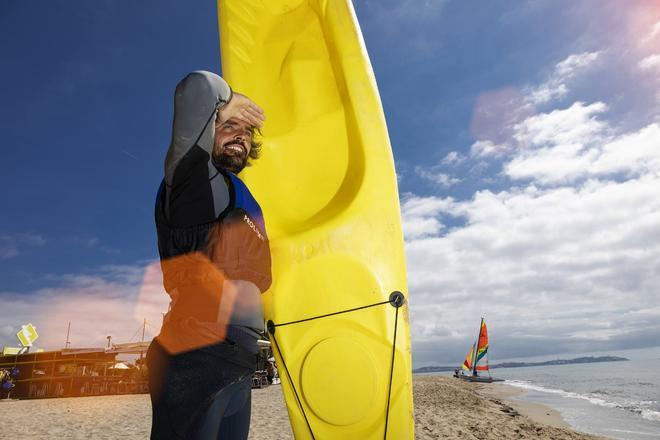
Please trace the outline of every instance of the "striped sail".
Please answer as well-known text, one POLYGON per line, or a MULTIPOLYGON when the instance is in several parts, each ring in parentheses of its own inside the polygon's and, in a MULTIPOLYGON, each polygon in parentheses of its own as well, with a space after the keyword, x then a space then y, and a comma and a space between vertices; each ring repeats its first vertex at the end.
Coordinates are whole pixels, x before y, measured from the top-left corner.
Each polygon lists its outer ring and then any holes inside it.
POLYGON ((470 350, 465 359, 462 365, 462 369, 466 370, 467 371, 471 371, 472 369, 472 360, 474 356, 474 345, 473 345, 470 350))
POLYGON ((481 323, 477 345, 477 352, 475 362, 475 371, 488 371, 489 369, 488 363, 486 358, 485 365, 478 365, 480 361, 487 354, 488 350, 488 333, 485 321, 482 317, 481 323))

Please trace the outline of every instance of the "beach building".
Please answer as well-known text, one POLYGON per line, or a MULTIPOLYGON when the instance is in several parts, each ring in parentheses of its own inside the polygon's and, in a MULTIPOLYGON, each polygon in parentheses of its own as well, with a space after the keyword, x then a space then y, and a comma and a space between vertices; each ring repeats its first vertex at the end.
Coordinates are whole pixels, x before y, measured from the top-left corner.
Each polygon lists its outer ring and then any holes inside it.
MULTIPOLYGON (((148 370, 145 360, 146 352, 151 341, 112 344, 109 348, 98 347, 92 348, 68 348, 50 351, 29 352, 21 354, 0 355, 0 370, 10 371, 18 367, 19 373, 12 381, 15 386, 9 393, 9 397, 17 399, 34 399, 58 397, 73 397, 124 394, 135 394, 148 393, 148 370), (116 357, 120 355, 134 355, 135 360, 131 362, 121 361, 116 357)), ((269 341, 261 340, 257 342, 260 348, 258 367, 253 377, 253 387, 261 388, 270 384, 267 368, 268 360, 272 355, 269 341)), ((0 399, 8 397, 8 392, 0 389, 0 399)))
POLYGON ((13 381, 15 386, 11 391, 11 398, 27 399, 40 398, 144 393, 148 392, 147 371, 143 356, 150 342, 138 342, 113 345, 109 348, 75 348, 0 356, 0 369, 11 370, 18 367, 19 373, 13 381), (120 354, 140 354, 133 364, 121 362, 116 357, 120 354))

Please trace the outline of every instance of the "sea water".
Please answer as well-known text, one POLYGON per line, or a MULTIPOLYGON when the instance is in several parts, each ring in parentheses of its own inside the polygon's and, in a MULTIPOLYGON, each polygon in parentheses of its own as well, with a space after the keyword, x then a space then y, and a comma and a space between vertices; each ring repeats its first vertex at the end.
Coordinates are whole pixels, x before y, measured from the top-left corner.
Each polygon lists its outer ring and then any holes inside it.
POLYGON ((526 390, 520 399, 540 403, 558 410, 566 422, 576 430, 616 439, 639 440, 660 439, 660 358, 653 359, 635 359, 627 361, 530 367, 492 369, 491 374, 495 377, 506 379, 505 383, 526 390))

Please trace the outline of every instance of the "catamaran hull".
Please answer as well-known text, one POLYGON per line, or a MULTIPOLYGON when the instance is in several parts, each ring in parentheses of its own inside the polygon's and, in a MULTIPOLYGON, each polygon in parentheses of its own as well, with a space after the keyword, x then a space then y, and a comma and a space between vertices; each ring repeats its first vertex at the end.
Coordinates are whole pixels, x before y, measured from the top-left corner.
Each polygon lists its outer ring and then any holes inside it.
POLYGON ((464 375, 460 375, 458 376, 453 376, 460 379, 471 382, 485 383, 500 382, 505 381, 502 379, 489 377, 471 376, 464 375))

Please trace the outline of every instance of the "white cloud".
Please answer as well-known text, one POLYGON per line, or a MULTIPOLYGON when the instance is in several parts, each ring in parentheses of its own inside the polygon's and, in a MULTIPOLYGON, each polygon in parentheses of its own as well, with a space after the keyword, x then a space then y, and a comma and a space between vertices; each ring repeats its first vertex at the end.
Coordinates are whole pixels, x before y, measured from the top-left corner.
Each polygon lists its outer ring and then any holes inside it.
POLYGON ((460 153, 456 151, 452 151, 446 155, 442 160, 440 164, 445 165, 459 164, 465 161, 466 158, 460 153))
POLYGON ((480 95, 476 102, 470 129, 476 140, 470 148, 470 158, 501 159, 516 153, 519 149, 537 145, 551 138, 557 142, 557 133, 563 131, 565 127, 570 127, 574 132, 564 133, 564 138, 576 140, 576 131, 582 132, 583 139, 601 131, 603 124, 594 117, 606 111, 608 106, 599 102, 586 106, 581 103, 574 103, 570 108, 541 115, 534 114, 536 104, 546 104, 566 96, 569 91, 567 83, 581 72, 592 66, 601 56, 602 52, 586 52, 578 54, 573 54, 555 65, 552 75, 541 85, 534 87, 527 87, 522 93, 511 87, 491 91, 480 95), (578 118, 591 118, 590 124, 583 120, 579 123, 578 118))
POLYGON ((455 203, 452 198, 422 197, 418 197, 413 194, 405 194, 403 200, 401 207, 403 216, 426 217, 439 215, 441 213, 450 213, 454 212, 455 203))
POLYGON ((404 236, 408 239, 417 239, 426 236, 439 234, 443 227, 443 225, 436 218, 428 218, 412 217, 404 220, 403 227, 404 236))
POLYGON ((573 76, 577 71, 590 65, 600 57, 600 52, 585 52, 580 54, 573 54, 568 57, 556 65, 555 74, 557 77, 567 79, 573 76))
POLYGON ((39 234, 29 233, 18 233, 14 234, 8 234, 0 236, 0 241, 15 243, 22 243, 27 245, 36 246, 42 246, 46 244, 47 240, 43 236, 39 234))
POLYGON ((431 197, 421 198, 409 197, 403 206, 404 219, 441 221, 448 212, 465 215, 465 225, 434 235, 429 234, 407 237, 407 252, 414 342, 416 363, 460 361, 461 352, 473 337, 479 316, 486 316, 490 325, 495 357, 521 356, 541 353, 538 347, 526 354, 523 347, 540 343, 548 352, 579 351, 596 333, 604 348, 625 348, 615 342, 638 331, 660 336, 660 324, 650 319, 658 310, 657 290, 660 283, 660 201, 657 196, 660 180, 659 175, 646 175, 624 181, 588 181, 583 186, 540 189, 533 185, 501 192, 481 191, 470 200, 456 201, 431 197), (425 353, 423 348, 429 344, 435 345, 436 351, 425 353), (439 323, 451 332, 438 330, 439 323))
POLYGON ((15 334, 21 326, 29 321, 36 326, 39 336, 35 346, 46 348, 60 348, 64 346, 68 322, 71 321, 71 342, 74 347, 100 347, 106 344, 105 336, 112 335, 115 342, 128 342, 145 318, 150 325, 147 329, 147 336, 153 336, 159 332, 162 319, 161 312, 166 312, 170 300, 162 287, 162 277, 158 263, 145 266, 106 266, 92 274, 72 274, 49 277, 51 286, 30 292, 0 292, 0 301, 3 306, 0 310, 0 322, 4 323, 0 330, 0 345, 17 345, 15 334))
POLYGON ((657 22, 653 27, 651 33, 649 34, 649 38, 654 38, 658 35, 660 35, 660 22, 657 22))
POLYGON ((460 167, 468 158, 456 151, 450 151, 437 165, 423 166, 415 166, 414 171, 415 175, 422 179, 431 183, 436 186, 444 188, 448 188, 461 182, 461 178, 455 177, 455 173, 460 172, 460 167))
POLYGON ((548 102, 555 99, 559 99, 563 97, 568 93, 568 89, 566 85, 562 83, 556 84, 551 83, 547 83, 535 90, 530 93, 530 100, 536 104, 540 104, 548 102))
POLYGON ((586 106, 577 102, 569 108, 535 116, 527 120, 519 126, 516 135, 522 143, 527 144, 529 148, 521 150, 504 166, 505 173, 513 179, 531 179, 540 184, 552 184, 573 182, 579 179, 600 178, 619 173, 625 176, 637 176, 643 173, 660 172, 660 125, 651 124, 635 132, 616 136, 612 134, 613 130, 608 124, 597 119, 596 115, 605 111, 607 107, 600 102, 586 106))
POLYGON ((406 195, 401 206, 402 214, 404 235, 406 239, 411 240, 429 236, 438 235, 445 227, 436 217, 443 213, 452 214, 453 202, 452 198, 440 199, 433 197, 425 198, 412 195, 406 195))
POLYGON ((423 179, 431 182, 436 185, 446 188, 461 182, 461 180, 457 178, 450 175, 442 170, 442 167, 437 166, 427 167, 419 166, 415 166, 415 172, 419 177, 423 179))
POLYGON ((520 145, 535 147, 573 143, 585 144, 602 139, 607 125, 597 119, 597 115, 607 111, 607 107, 602 101, 587 105, 580 102, 576 102, 568 108, 563 110, 555 110, 548 113, 538 114, 528 118, 515 127, 514 137, 520 145))
MULTIPOLYGON (((492 354, 495 358, 518 357, 571 352, 577 353, 654 346, 660 338, 660 297, 660 187, 660 122, 643 123, 625 130, 607 119, 613 117, 606 102, 579 102, 535 114, 534 104, 550 104, 568 94, 571 81, 602 58, 600 51, 572 55, 555 65, 553 74, 541 85, 528 88, 522 96, 510 88, 485 93, 478 98, 470 128, 475 140, 467 158, 478 167, 487 162, 490 176, 496 177, 497 188, 478 191, 465 199, 405 195, 402 206, 407 253, 414 357, 416 365, 459 363, 475 336, 479 317, 485 316, 491 327, 492 354)), ((656 69, 654 57, 640 63, 640 68, 656 69)))
POLYGON ((10 234, 0 235, 0 260, 7 259, 20 255, 23 248, 43 246, 48 242, 42 235, 30 233, 17 233, 15 234, 10 234))
POLYGON ((502 145, 496 144, 489 140, 479 140, 472 144, 470 151, 470 156, 474 158, 489 157, 499 157, 509 152, 510 152, 511 148, 506 145, 502 145))
POLYGON ((572 54, 562 61, 556 64, 552 75, 541 85, 532 89, 528 93, 528 99, 535 104, 544 104, 556 99, 560 99, 567 95, 568 91, 568 87, 566 83, 573 78, 580 72, 592 65, 601 56, 601 52, 586 52, 578 54, 572 54))
POLYGON ((520 145, 525 147, 517 151, 512 160, 505 165, 504 171, 512 179, 533 178, 543 184, 573 180, 583 177, 590 163, 597 159, 599 153, 594 146, 606 140, 610 130, 606 123, 596 117, 607 110, 607 106, 599 102, 589 105, 578 102, 565 109, 532 116, 516 126, 514 137, 520 145))
POLYGON ((643 59, 638 63, 638 67, 643 70, 658 70, 660 67, 660 54, 653 54, 643 59))
POLYGON ((659 34, 660 36, 660 22, 656 22, 647 36, 642 39, 641 43, 644 44, 648 44, 652 42, 659 34))
POLYGON ((590 164, 589 173, 595 175, 619 172, 635 175, 642 173, 649 173, 660 172, 660 125, 653 123, 636 132, 619 136, 599 149, 599 154, 596 160, 590 164))
POLYGON ((480 94, 477 98, 470 124, 470 132, 477 141, 472 145, 470 152, 470 158, 481 157, 486 158, 490 156, 497 158, 510 153, 517 147, 513 134, 514 127, 534 113, 533 107, 519 90, 512 87, 505 87, 480 94))
POLYGON ((407 177, 410 171, 410 167, 408 163, 404 160, 396 160, 395 158, 395 169, 397 180, 399 184, 407 177))
POLYGON ((14 245, 10 245, 4 244, 5 245, 0 245, 0 260, 3 259, 8 259, 16 256, 19 254, 18 250, 14 245))
MULTIPOLYGON (((536 114, 515 113, 508 130, 483 132, 497 135, 481 137, 470 148, 470 159, 482 163, 485 158, 498 159, 489 163, 499 167, 511 186, 501 190, 481 190, 464 200, 407 194, 402 204, 407 254, 415 365, 459 363, 476 334, 479 316, 485 316, 490 326, 493 357, 498 358, 656 346, 660 336, 660 300, 657 295, 660 284, 660 123, 652 123, 624 132, 607 120, 608 104, 576 102, 567 107, 536 114)), ((555 68, 555 87, 598 59, 598 53, 567 58, 555 68)))

